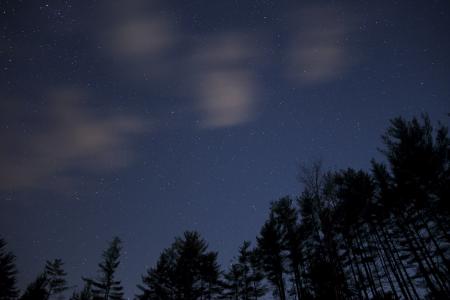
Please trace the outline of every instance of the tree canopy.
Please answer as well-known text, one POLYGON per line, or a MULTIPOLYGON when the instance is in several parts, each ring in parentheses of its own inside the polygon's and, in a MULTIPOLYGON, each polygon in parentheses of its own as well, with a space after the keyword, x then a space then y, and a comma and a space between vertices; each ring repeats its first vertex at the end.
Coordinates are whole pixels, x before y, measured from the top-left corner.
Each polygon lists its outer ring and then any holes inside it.
MULTIPOLYGON (((218 262, 218 252, 211 250, 198 231, 187 231, 160 254, 156 264, 143 275, 136 299, 143 300, 198 300, 215 299, 256 300, 271 295, 276 299, 450 299, 450 222, 449 218, 450 184, 450 142, 446 127, 440 124, 435 130, 427 116, 409 120, 394 118, 383 136, 384 162, 372 161, 370 170, 347 169, 330 171, 324 171, 318 162, 300 168, 299 179, 304 188, 297 197, 285 196, 271 203, 267 219, 262 225, 254 246, 246 240, 238 249, 237 256, 223 272, 218 262)), ((85 286, 79 291, 73 291, 72 300, 124 300, 123 288, 116 275, 120 262, 122 243, 116 236, 103 253, 97 279, 84 278, 85 286)), ((56 259, 47 263, 44 271, 26 289, 19 299, 47 300, 54 295, 62 296, 68 288, 62 260, 56 259)), ((17 299, 15 256, 7 251, 5 241, 0 238, 0 300, 17 299)))

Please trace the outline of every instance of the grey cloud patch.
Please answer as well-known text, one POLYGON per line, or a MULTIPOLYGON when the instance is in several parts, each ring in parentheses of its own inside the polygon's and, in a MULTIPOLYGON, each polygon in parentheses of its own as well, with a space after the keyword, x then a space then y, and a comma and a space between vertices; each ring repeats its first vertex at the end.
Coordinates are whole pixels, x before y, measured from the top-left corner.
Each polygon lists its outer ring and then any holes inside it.
POLYGON ((230 67, 240 67, 252 59, 258 58, 258 54, 253 43, 252 36, 241 33, 233 32, 231 33, 226 33, 216 36, 212 36, 207 39, 207 43, 201 47, 198 47, 194 58, 197 62, 206 67, 221 67, 225 68, 230 67))
POLYGON ((203 115, 203 121, 200 126, 207 128, 227 127, 246 122, 252 119, 255 107, 255 84, 251 74, 247 71, 231 70, 224 71, 212 71, 205 75, 205 79, 200 82, 200 99, 199 108, 203 115))
MULTIPOLYGON (((156 1, 149 4, 142 1, 137 1, 130 7, 118 5, 105 22, 107 26, 100 30, 105 40, 105 53, 114 57, 116 74, 125 82, 132 84, 141 83, 151 92, 156 87, 162 95, 182 99, 175 104, 183 108, 186 113, 195 115, 201 128, 212 128, 229 127, 246 123, 255 119, 257 112, 261 107, 257 97, 262 94, 255 66, 262 68, 270 67, 274 63, 267 55, 268 40, 260 37, 267 35, 267 30, 261 27, 259 32, 251 31, 246 28, 230 32, 219 32, 197 35, 187 29, 183 29, 174 15, 158 13, 158 7, 164 5, 156 1), (174 86, 181 87, 173 90, 174 86)), ((281 63, 285 76, 296 84, 305 85, 321 84, 338 79, 353 65, 352 51, 345 39, 353 33, 355 24, 350 12, 338 5, 332 6, 313 5, 301 7, 297 12, 290 13, 291 26, 293 33, 281 44, 280 51, 285 54, 281 63)))
POLYGON ((99 38, 106 46, 102 51, 113 58, 120 70, 116 73, 126 81, 146 83, 149 89, 156 86, 162 89, 165 94, 185 99, 186 103, 177 103, 180 107, 185 105, 187 112, 197 116, 200 128, 214 128, 235 126, 252 120, 258 107, 256 96, 258 92, 258 86, 255 74, 248 66, 248 62, 257 59, 253 35, 242 32, 215 33, 208 36, 199 37, 182 29, 173 17, 157 13, 158 3, 146 4, 137 0, 132 7, 114 7, 113 12, 105 22, 107 26, 99 30, 99 38), (164 88, 168 81, 183 87, 182 93, 164 88))
MULTIPOLYGON (((172 82, 187 82, 186 94, 193 102, 190 106, 194 114, 200 114, 200 127, 206 128, 229 127, 252 120, 256 104, 255 98, 257 85, 252 71, 246 67, 246 62, 254 58, 255 50, 248 35, 238 32, 226 33, 211 35, 199 41, 194 35, 183 33, 181 29, 176 27, 170 18, 164 18, 151 13, 143 14, 139 11, 127 12, 122 15, 119 12, 113 20, 112 28, 106 36, 108 40, 108 51, 115 56, 124 67, 125 72, 134 76, 148 77, 153 83, 168 79, 172 82), (181 50, 179 45, 184 45, 185 49, 181 50)), ((166 93, 174 93, 169 89, 166 93)))
POLYGON ((322 6, 304 7, 295 17, 294 26, 299 29, 293 36, 287 55, 288 57, 288 64, 286 67, 288 77, 298 82, 305 84, 309 84, 320 83, 336 79, 343 74, 352 63, 350 49, 346 46, 344 41, 346 36, 353 30, 350 15, 345 19, 339 15, 337 9, 327 8, 322 6))
POLYGON ((179 58, 173 58, 183 38, 174 18, 160 13, 160 1, 133 1, 104 3, 100 26, 93 31, 98 48, 99 54, 104 55, 106 59, 110 61, 115 76, 120 77, 121 81, 136 84, 137 82, 170 80, 173 75, 171 71, 179 62, 179 58))
POLYGON ((113 53, 127 59, 155 59, 165 54, 168 50, 175 42, 176 38, 176 34, 167 21, 160 17, 149 16, 145 18, 142 17, 137 19, 128 19, 120 22, 109 35, 110 46, 113 53))
POLYGON ((61 90, 52 93, 49 98, 48 107, 40 113, 45 123, 30 134, 25 135, 17 131, 6 133, 9 138, 9 144, 3 144, 0 150, 0 189, 32 188, 59 189, 74 184, 70 175, 71 172, 108 172, 124 167, 131 163, 135 157, 134 152, 129 149, 135 135, 142 133, 147 130, 147 123, 132 115, 124 116, 115 114, 104 116, 100 116, 90 112, 86 105, 82 105, 81 101, 86 100, 86 96, 78 90, 61 90))
POLYGON ((232 33, 228 33, 221 36, 211 38, 205 47, 198 48, 194 55, 194 63, 199 69, 200 76, 196 80, 194 84, 199 100, 197 106, 202 118, 200 125, 203 128, 210 128, 229 127, 250 121, 254 117, 257 106, 258 85, 254 75, 250 68, 245 68, 246 62, 256 56, 255 49, 248 40, 242 34, 232 33))

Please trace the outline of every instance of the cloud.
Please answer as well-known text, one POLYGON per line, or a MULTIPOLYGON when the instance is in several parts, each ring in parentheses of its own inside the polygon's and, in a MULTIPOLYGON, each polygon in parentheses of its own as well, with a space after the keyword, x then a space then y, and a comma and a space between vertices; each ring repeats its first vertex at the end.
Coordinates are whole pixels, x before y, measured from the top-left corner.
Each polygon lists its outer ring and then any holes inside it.
POLYGON ((246 122, 252 119, 255 108, 255 88, 252 76, 248 71, 230 70, 224 71, 212 71, 205 74, 205 78, 200 84, 200 96, 199 108, 203 115, 202 127, 208 128, 227 127, 246 122))
POLYGON ((249 61, 257 57, 255 49, 251 44, 250 40, 241 34, 235 33, 227 33, 215 37, 211 37, 204 46, 198 48, 194 54, 193 64, 200 75, 194 79, 195 92, 198 96, 198 101, 197 106, 202 119, 199 125, 204 128, 212 128, 229 127, 244 123, 253 119, 257 106, 258 85, 253 72, 249 66, 249 61))
POLYGON ((147 16, 123 20, 118 23, 110 34, 110 45, 111 49, 114 54, 127 59, 155 59, 162 56, 167 53, 176 40, 175 36, 176 34, 164 18, 153 16, 147 16))
POLYGON ((231 68, 241 67, 250 61, 258 58, 259 56, 251 36, 242 33, 234 32, 224 33, 209 37, 204 44, 198 45, 194 57, 195 62, 200 64, 200 66, 207 68, 231 68))
POLYGON ((162 14, 160 4, 152 1, 132 1, 132 5, 119 1, 112 7, 105 7, 106 12, 99 26, 94 31, 98 54, 104 56, 110 63, 111 73, 126 84, 145 86, 149 90, 154 87, 159 87, 169 81, 180 78, 176 71, 182 69, 184 60, 190 50, 189 40, 180 29, 176 19, 170 15, 162 14))
POLYGON ((114 8, 105 22, 106 26, 97 34, 107 47, 101 51, 114 58, 113 68, 119 67, 122 80, 131 84, 142 83, 148 91, 157 88, 167 95, 182 99, 183 103, 176 103, 181 107, 188 107, 187 111, 199 116, 199 127, 204 128, 216 128, 233 126, 253 120, 257 106, 258 83, 250 65, 259 59, 258 51, 256 51, 254 34, 248 34, 242 31, 217 33, 199 36, 180 27, 174 16, 161 14, 157 8, 164 4, 154 2, 148 5, 138 0, 131 8, 119 6, 114 8), (168 86, 178 86, 178 89, 166 88, 168 86))
POLYGON ((71 174, 75 172, 82 173, 108 172, 125 167, 133 161, 135 155, 131 148, 133 137, 147 130, 146 123, 131 114, 127 116, 114 114, 110 115, 98 115, 91 112, 86 105, 81 104, 88 98, 83 93, 77 90, 59 90, 51 93, 46 109, 41 110, 39 121, 32 120, 36 127, 28 134, 9 128, 4 136, 8 136, 8 144, 3 144, 0 150, 0 189, 35 188, 50 189, 61 189, 74 183, 71 174))
MULTIPOLYGON (((215 128, 235 126, 252 120, 258 107, 257 95, 258 86, 255 74, 250 65, 259 59, 256 43, 255 33, 242 30, 209 34, 198 34, 190 28, 181 28, 183 22, 173 14, 161 13, 172 8, 164 1, 139 1, 132 1, 130 5, 119 2, 104 7, 105 15, 101 27, 95 29, 98 43, 106 47, 100 47, 99 51, 111 58, 111 65, 115 75, 120 76, 122 82, 130 84, 151 93, 155 90, 159 90, 161 94, 177 99, 175 105, 179 107, 178 111, 182 111, 195 115, 201 128, 215 128)), ((172 111, 173 106, 166 109, 172 111)))
POLYGON ((293 35, 292 40, 288 49, 288 63, 286 67, 287 73, 290 78, 304 84, 311 84, 320 83, 336 79, 344 73, 352 63, 350 50, 345 43, 345 37, 352 31, 351 20, 350 16, 346 16, 346 19, 341 18, 337 9, 321 6, 312 6, 310 7, 304 7, 299 13, 295 14, 295 20, 292 26, 297 29, 293 35))

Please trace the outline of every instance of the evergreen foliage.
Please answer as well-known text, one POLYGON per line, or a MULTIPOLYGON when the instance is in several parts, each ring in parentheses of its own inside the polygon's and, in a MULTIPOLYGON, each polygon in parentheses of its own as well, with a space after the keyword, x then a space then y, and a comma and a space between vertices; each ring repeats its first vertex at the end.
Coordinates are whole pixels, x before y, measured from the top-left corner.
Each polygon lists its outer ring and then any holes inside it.
POLYGON ((48 281, 48 299, 53 295, 61 294, 68 289, 67 284, 66 277, 66 273, 63 269, 63 263, 61 259, 54 259, 56 260, 46 262, 45 271, 46 276, 48 281))
POLYGON ((74 292, 71 297, 70 300, 92 300, 93 298, 92 290, 91 288, 91 284, 89 283, 85 283, 85 284, 82 291, 78 292, 74 292))
POLYGON ((45 273, 42 273, 30 284, 27 287, 24 293, 20 298, 20 300, 46 300, 48 297, 48 278, 47 278, 45 273))
MULTIPOLYGON (((439 125, 435 131, 428 117, 408 119, 394 118, 383 137, 385 162, 372 161, 370 171, 347 169, 324 173, 320 163, 300 167, 299 177, 304 189, 295 201, 290 197, 283 197, 271 204, 268 217, 256 238, 256 246, 252 248, 250 242, 244 242, 238 251, 238 256, 223 274, 217 261, 218 253, 209 250, 206 242, 196 231, 187 231, 162 252, 155 266, 149 269, 138 286, 141 293, 135 297, 140 300, 198 300, 219 299, 252 300, 261 299, 271 290, 274 298, 283 300, 290 299, 450 299, 450 143, 446 127, 439 125)), ((121 284, 115 277, 120 263, 121 241, 115 237, 104 252, 97 279, 85 279, 83 291, 73 293, 71 300, 120 300, 124 297, 121 284)), ((20 299, 46 300, 53 295, 60 294, 68 290, 62 260, 47 261, 45 272, 27 287, 20 299)), ((16 287, 14 255, 5 250, 6 243, 0 238, 0 300, 16 299, 18 294, 16 287)))
POLYGON ((97 280, 89 279, 84 279, 87 284, 91 286, 93 298, 95 300, 123 300, 123 288, 120 281, 115 278, 116 272, 120 262, 120 257, 122 246, 121 247, 122 241, 116 236, 110 243, 108 248, 102 253, 103 261, 98 265, 99 269, 99 276, 97 280))
POLYGON ((157 263, 156 267, 148 270, 147 274, 142 277, 143 284, 138 286, 142 293, 136 297, 141 300, 164 299, 214 299, 221 292, 219 277, 220 273, 219 266, 217 262, 217 253, 209 251, 206 243, 197 232, 186 231, 183 238, 177 238, 171 246, 163 251, 157 263))
POLYGON ((6 242, 0 237, 0 300, 6 300, 13 299, 18 296, 18 291, 16 287, 16 277, 17 271, 15 265, 15 256, 10 252, 6 251, 6 242))
POLYGON ((255 249, 251 250, 250 247, 250 242, 245 241, 239 250, 239 255, 236 262, 231 265, 228 271, 223 276, 223 281, 222 285, 223 289, 221 298, 226 299, 233 299, 238 300, 243 299, 247 300, 254 299, 258 299, 266 294, 267 288, 263 282, 264 276, 258 264, 258 257, 255 249))

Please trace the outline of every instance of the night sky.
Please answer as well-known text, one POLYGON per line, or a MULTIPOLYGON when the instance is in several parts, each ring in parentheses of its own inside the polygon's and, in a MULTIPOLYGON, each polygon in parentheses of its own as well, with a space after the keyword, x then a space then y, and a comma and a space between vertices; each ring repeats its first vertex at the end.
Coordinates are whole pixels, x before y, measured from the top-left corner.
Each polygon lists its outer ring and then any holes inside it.
POLYGON ((448 124, 450 108, 450 1, 246 1, 242 0, 130 1, 37 1, 0 0, 0 234, 17 257, 19 286, 23 288, 42 270, 46 259, 62 258, 71 284, 81 285, 81 276, 95 276, 102 251, 115 234, 124 240, 124 249, 119 277, 123 282, 127 296, 132 296, 146 268, 153 265, 161 251, 186 230, 198 230, 209 243, 211 249, 219 251, 219 261, 226 266, 244 240, 254 240, 267 216, 270 202, 284 195, 298 195, 302 188, 296 179, 298 164, 321 159, 329 170, 350 167, 369 169, 371 157, 380 159, 381 135, 388 125, 388 120, 399 115, 406 117, 428 113, 432 120, 448 124))

